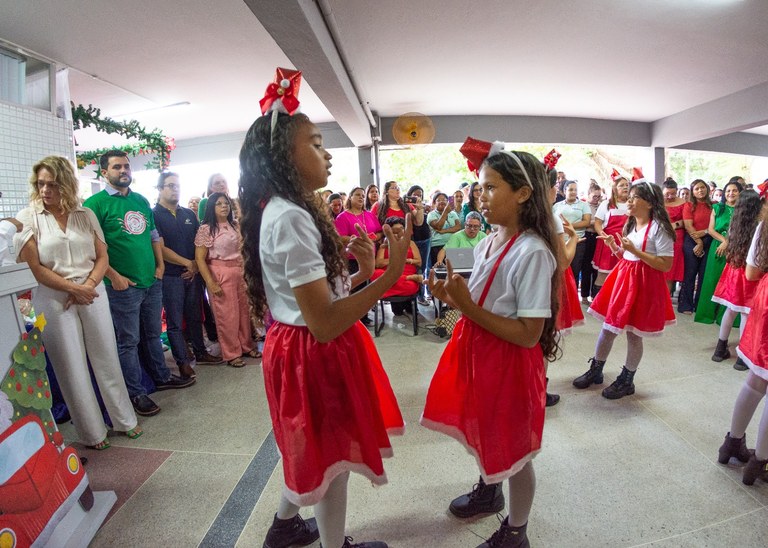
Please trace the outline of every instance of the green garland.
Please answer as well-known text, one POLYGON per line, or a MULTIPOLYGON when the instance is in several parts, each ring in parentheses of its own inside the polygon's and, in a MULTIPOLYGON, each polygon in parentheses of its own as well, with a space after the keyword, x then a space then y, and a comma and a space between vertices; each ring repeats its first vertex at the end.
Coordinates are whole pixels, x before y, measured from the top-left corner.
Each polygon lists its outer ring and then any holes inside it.
POLYGON ((149 133, 135 120, 119 122, 108 117, 101 118, 101 110, 89 104, 87 108, 82 105, 71 104, 74 130, 87 128, 93 126, 100 132, 111 134, 118 134, 126 138, 134 138, 139 139, 139 143, 81 152, 76 152, 78 168, 82 169, 90 164, 97 164, 101 155, 110 150, 121 150, 132 156, 147 154, 156 155, 144 165, 148 169, 156 169, 161 171, 170 165, 170 152, 176 148, 174 139, 166 137, 158 128, 149 133))

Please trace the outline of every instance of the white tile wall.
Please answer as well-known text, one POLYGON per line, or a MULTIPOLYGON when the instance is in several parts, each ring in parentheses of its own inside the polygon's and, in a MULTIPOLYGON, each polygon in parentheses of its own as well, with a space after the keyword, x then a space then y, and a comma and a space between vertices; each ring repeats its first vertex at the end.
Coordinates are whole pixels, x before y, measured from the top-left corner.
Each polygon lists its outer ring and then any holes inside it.
POLYGON ((0 103, 0 190, 2 194, 0 201, 0 218, 14 215, 28 205, 29 199, 28 179, 33 165, 39 160, 48 155, 60 155, 74 161, 74 149, 71 122, 44 111, 4 103, 0 103))

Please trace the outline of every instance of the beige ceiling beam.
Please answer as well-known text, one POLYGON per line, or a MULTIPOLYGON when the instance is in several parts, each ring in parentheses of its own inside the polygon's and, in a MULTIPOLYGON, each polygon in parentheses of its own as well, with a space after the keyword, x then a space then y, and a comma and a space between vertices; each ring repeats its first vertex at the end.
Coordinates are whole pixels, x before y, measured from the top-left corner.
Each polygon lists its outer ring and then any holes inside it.
POLYGON ((675 147, 701 141, 768 124, 768 81, 757 85, 691 108, 653 122, 651 126, 652 147, 675 147))
POLYGON ((372 145, 371 124, 353 82, 348 73, 339 50, 316 2, 312 0, 243 0, 296 68, 302 71, 304 78, 355 146, 368 146, 372 145))

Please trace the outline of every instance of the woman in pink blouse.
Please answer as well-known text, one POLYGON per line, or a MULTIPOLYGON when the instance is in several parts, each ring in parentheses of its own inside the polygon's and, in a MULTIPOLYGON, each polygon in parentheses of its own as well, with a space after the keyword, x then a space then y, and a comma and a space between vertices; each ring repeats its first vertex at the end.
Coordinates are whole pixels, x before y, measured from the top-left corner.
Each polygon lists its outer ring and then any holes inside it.
POLYGON ((233 206, 230 198, 225 193, 214 193, 209 198, 201 225, 195 239, 196 250, 195 255, 196 261, 207 288, 216 322, 222 356, 231 367, 244 367, 243 356, 257 358, 262 355, 257 351, 252 335, 249 307, 243 273, 243 266, 240 251, 241 238, 237 222, 233 219, 233 206))

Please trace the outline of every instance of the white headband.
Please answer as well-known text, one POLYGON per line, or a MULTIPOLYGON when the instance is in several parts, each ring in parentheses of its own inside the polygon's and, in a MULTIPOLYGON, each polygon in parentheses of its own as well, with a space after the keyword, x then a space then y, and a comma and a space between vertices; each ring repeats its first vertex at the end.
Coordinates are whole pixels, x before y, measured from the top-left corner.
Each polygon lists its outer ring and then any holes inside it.
POLYGON ((533 189, 533 185, 525 168, 524 167, 522 162, 519 158, 514 152, 504 150, 505 144, 499 141, 494 141, 489 151, 488 158, 497 154, 503 153, 507 155, 512 157, 520 168, 523 173, 527 183, 530 188, 533 189))

